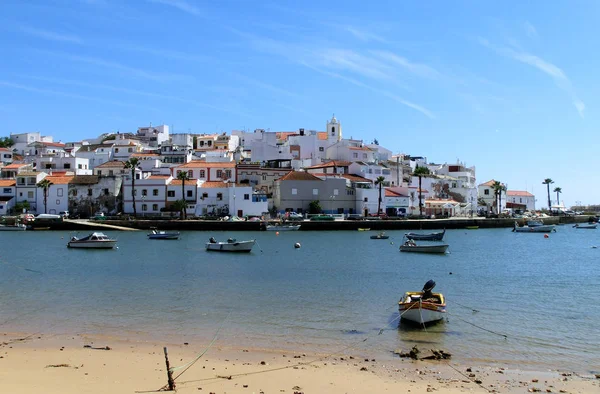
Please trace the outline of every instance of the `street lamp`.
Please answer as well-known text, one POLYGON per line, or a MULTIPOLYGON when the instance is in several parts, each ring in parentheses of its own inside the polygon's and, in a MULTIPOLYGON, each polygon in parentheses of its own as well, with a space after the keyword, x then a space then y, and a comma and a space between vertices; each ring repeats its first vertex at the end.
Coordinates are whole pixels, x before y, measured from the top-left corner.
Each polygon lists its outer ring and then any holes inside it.
POLYGON ((330 198, 330 210, 333 214, 333 200, 336 198, 334 197, 336 196, 332 195, 328 198, 330 198))

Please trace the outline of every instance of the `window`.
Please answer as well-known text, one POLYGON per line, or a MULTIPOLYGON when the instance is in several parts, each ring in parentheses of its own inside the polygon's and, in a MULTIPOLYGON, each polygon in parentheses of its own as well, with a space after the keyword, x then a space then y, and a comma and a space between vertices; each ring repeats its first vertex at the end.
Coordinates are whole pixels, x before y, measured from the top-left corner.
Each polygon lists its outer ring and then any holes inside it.
POLYGON ((72 194, 75 198, 77 195, 78 191, 75 189, 74 189, 72 194))
POLYGON ((153 189, 153 196, 158 196, 159 192, 159 190, 157 189, 153 189))
POLYGON ((202 195, 202 199, 208 198, 208 193, 203 193, 202 195))
POLYGON ((98 170, 97 173, 98 176, 102 176, 102 171, 100 170, 98 170))
POLYGON ((193 178, 193 170, 188 170, 188 176, 190 179, 193 178))
POLYGON ((457 184, 456 183, 452 183, 452 188, 456 188, 457 186, 457 184))
POLYGON ((223 197, 222 193, 217 193, 217 200, 221 201, 223 197))
POLYGON ((319 152, 324 152, 324 147, 319 147, 319 152))
POLYGON ((92 196, 92 190, 90 187, 88 190, 88 196, 92 196))
POLYGON ((201 178, 205 178, 205 170, 200 170, 199 173, 199 177, 201 178))
POLYGON ((115 153, 118 153, 119 152, 119 148, 115 148, 115 153))
POLYGON ((212 141, 209 140, 207 143, 208 146, 210 147, 212 145, 212 141))
POLYGON ((317 189, 313 189, 312 192, 313 195, 317 196, 319 194, 319 190, 317 189))
POLYGON ((216 173, 217 178, 221 178, 222 176, 222 170, 217 170, 216 173))
POLYGON ((147 196, 147 189, 142 189, 142 196, 147 196))
MULTIPOLYGON (((56 199, 58 200, 55 201, 56 205, 60 205, 60 200, 56 199)), ((52 210, 51 211, 52 213, 52 210)))
POLYGON ((34 197, 34 195, 33 191, 28 191, 27 198, 29 199, 34 197))
POLYGON ((231 178, 231 170, 225 170, 225 174, 227 178, 231 178))
POLYGON ((363 153, 363 159, 366 159, 367 158, 367 154, 365 153, 363 153))
POLYGON ((364 197, 364 202, 368 202, 368 197, 364 197))
POLYGON ((484 190, 484 195, 489 195, 489 189, 485 189, 487 190, 484 190))
POLYGON ((340 195, 339 194, 339 190, 338 189, 334 189, 333 191, 333 195, 336 196, 340 195))
POLYGON ((267 179, 267 175, 263 173, 262 178, 263 181, 266 181, 267 179))
POLYGON ((158 211, 158 204, 153 204, 152 206, 152 210, 154 211, 158 211))
POLYGON ((335 127, 332 127, 331 130, 331 134, 332 136, 335 135, 335 127))
POLYGON ((69 169, 71 168, 71 164, 69 163, 64 163, 64 169, 69 169))
POLYGON ((250 196, 249 194, 244 194, 244 200, 249 200, 250 196))
POLYGON ((113 170, 109 170, 109 176, 114 176, 114 171, 113 170))
POLYGON ((3 191, 3 193, 7 194, 12 192, 10 191, 13 189, 9 188, 4 188, 3 191))
POLYGON ((142 204, 141 209, 142 207, 142 211, 147 211, 147 204, 142 204))
POLYGON ((133 150, 132 148, 128 148, 128 152, 130 153, 134 151, 133 150))
POLYGON ((293 195, 297 195, 298 191, 298 189, 294 188, 291 189, 291 194, 293 195))
POLYGON ((104 195, 107 196, 109 195, 109 190, 110 189, 106 188, 104 190, 104 195))
POLYGON ((191 190, 187 190, 187 197, 193 197, 193 191, 191 190))
POLYGON ((358 158, 358 153, 354 152, 353 154, 353 158, 358 158))
POLYGON ((62 188, 58 188, 57 191, 57 197, 62 197, 63 195, 63 190, 62 188))
POLYGON ((170 197, 175 197, 175 192, 174 190, 170 190, 167 192, 167 196, 170 197))
POLYGON ((522 198, 521 199, 520 197, 519 202, 522 203, 522 198))

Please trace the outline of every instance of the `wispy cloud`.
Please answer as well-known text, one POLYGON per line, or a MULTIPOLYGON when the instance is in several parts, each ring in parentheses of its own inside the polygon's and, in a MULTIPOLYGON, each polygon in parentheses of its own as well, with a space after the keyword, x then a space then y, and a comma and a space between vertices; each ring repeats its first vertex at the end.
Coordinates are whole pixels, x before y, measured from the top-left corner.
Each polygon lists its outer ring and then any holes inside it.
POLYGON ((25 85, 19 84, 4 80, 0 80, 0 85, 9 88, 27 91, 34 93, 38 93, 47 95, 64 97, 91 101, 100 102, 112 105, 141 108, 147 110, 157 111, 159 109, 142 106, 135 104, 110 100, 106 100, 101 98, 82 95, 50 89, 46 89, 25 85))
POLYGON ((552 78, 557 86, 568 94, 571 98, 573 104, 581 117, 584 118, 585 104, 577 96, 570 80, 564 71, 559 67, 537 56, 520 50, 516 50, 508 47, 498 47, 491 44, 488 40, 479 37, 479 43, 484 46, 491 49, 504 56, 508 57, 535 68, 552 78))
POLYGON ((407 71, 415 75, 426 78, 435 79, 440 77, 442 74, 435 69, 425 64, 414 63, 403 57, 397 55, 393 53, 386 51, 371 51, 371 53, 377 56, 382 59, 387 61, 393 64, 401 67, 407 71))
POLYGON ((208 56, 165 49, 144 47, 142 46, 126 44, 114 43, 118 47, 128 51, 134 51, 153 55, 164 58, 168 58, 190 62, 203 63, 214 60, 214 58, 208 56))
POLYGON ((524 27, 527 35, 531 38, 537 38, 538 36, 537 30, 536 29, 530 22, 526 21, 524 23, 524 27))
POLYGON ((40 29, 27 26, 19 26, 18 30, 29 35, 33 36, 47 40, 61 42, 66 42, 78 44, 82 44, 83 42, 79 37, 72 35, 63 34, 47 30, 40 29))
POLYGON ((203 14, 201 10, 195 6, 183 0, 146 0, 152 3, 155 3, 165 5, 172 7, 189 14, 197 16, 202 16, 203 14))
POLYGON ((299 95, 295 93, 278 87, 258 80, 249 77, 238 73, 232 73, 232 75, 248 84, 252 85, 261 89, 270 91, 279 95, 284 95, 290 97, 299 97, 299 95))
POLYGON ((354 26, 344 26, 343 29, 359 40, 365 42, 375 41, 383 43, 387 42, 387 40, 380 36, 374 33, 358 28, 354 26))

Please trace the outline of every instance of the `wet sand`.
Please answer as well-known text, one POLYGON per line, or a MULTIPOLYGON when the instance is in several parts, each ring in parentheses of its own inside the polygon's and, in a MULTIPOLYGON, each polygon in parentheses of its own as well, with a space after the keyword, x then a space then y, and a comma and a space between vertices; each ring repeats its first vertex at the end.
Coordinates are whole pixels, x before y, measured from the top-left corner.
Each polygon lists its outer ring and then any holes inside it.
POLYGON ((2 333, 0 337, 0 393, 56 393, 65 394, 88 393, 120 393, 153 392, 166 388, 167 377, 163 347, 167 346, 171 367, 185 366, 197 358, 197 362, 173 372, 177 392, 228 393, 286 393, 293 394, 306 393, 424 393, 437 391, 447 393, 524 393, 529 392, 586 393, 600 392, 600 379, 594 376, 582 376, 567 372, 545 371, 536 372, 513 370, 487 366, 461 365, 451 360, 418 361, 407 359, 378 360, 364 355, 349 353, 330 355, 308 354, 299 350, 295 352, 255 349, 250 346, 242 348, 228 347, 221 343, 167 343, 137 342, 108 337, 84 335, 35 335, 2 333))

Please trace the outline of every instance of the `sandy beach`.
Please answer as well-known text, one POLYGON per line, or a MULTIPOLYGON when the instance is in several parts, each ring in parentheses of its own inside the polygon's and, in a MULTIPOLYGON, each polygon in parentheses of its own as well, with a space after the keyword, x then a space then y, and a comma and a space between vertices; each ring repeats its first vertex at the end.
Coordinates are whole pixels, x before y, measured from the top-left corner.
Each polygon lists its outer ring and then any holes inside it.
POLYGON ((168 384, 163 347, 167 346, 171 367, 178 368, 173 372, 177 392, 272 394, 270 393, 381 393, 385 392, 424 393, 437 391, 447 393, 485 393, 489 392, 508 393, 542 392, 581 393, 600 392, 599 379, 594 376, 580 376, 572 373, 519 371, 487 366, 460 365, 451 360, 415 360, 399 358, 383 361, 352 353, 325 355, 260 350, 251 348, 229 348, 219 343, 162 343, 136 342, 100 336, 76 335, 9 334, 5 333, 0 336, 0 393, 127 393, 160 391, 168 384), (197 362, 184 367, 197 358, 197 362), (196 358, 207 349, 206 354, 196 358))

